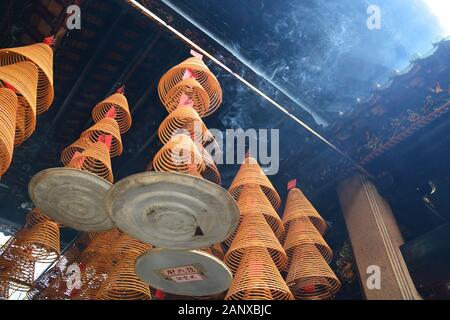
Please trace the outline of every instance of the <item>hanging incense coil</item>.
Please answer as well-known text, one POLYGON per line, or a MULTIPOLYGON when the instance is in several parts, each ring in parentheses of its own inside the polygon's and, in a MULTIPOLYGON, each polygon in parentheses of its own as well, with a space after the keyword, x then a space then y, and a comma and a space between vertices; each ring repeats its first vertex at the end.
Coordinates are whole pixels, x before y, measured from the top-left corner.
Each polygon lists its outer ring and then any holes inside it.
POLYGON ((219 171, 212 157, 208 151, 204 148, 202 147, 200 148, 199 148, 203 158, 205 165, 205 169, 203 173, 201 174, 203 178, 219 185, 221 185, 221 176, 219 171))
POLYGON ((123 146, 119 126, 115 119, 109 118, 104 118, 95 124, 95 125, 83 132, 80 138, 83 144, 95 143, 99 140, 100 136, 112 136, 112 139, 110 151, 110 156, 113 157, 121 155, 123 151, 123 146))
MULTIPOLYGON (((36 101, 38 77, 38 70, 34 64, 30 62, 21 62, 16 64, 0 67, 0 87, 13 87, 16 91, 18 98, 18 108, 23 109, 24 119, 24 139, 29 138, 34 132, 36 128, 36 101)), ((17 117, 20 121, 22 113, 17 115, 17 117)))
POLYGON ((104 300, 151 300, 152 298, 149 285, 140 280, 136 274, 134 267, 135 259, 126 258, 117 264, 111 272, 106 281, 101 287, 95 299, 104 300))
POLYGON ((156 155, 153 160, 153 169, 156 171, 167 171, 185 173, 189 173, 194 165, 198 173, 202 173, 205 169, 205 163, 201 154, 190 137, 180 134, 172 138, 156 155))
POLYGON ((74 156, 77 152, 82 153, 88 146, 92 144, 90 141, 83 141, 82 139, 78 139, 73 143, 71 145, 64 149, 61 155, 61 162, 66 166, 71 162, 74 156))
POLYGON ((309 245, 315 245, 317 249, 322 255, 326 262, 330 262, 332 258, 333 254, 331 249, 321 235, 308 218, 300 218, 302 219, 297 219, 291 222, 286 240, 284 244, 284 249, 285 249, 290 262, 293 256, 294 250, 297 246, 309 245))
POLYGON ((242 261, 236 273, 231 286, 226 296, 225 300, 293 300, 292 294, 266 249, 261 247, 255 247, 247 250, 243 256, 242 261))
POLYGON ((293 250, 292 260, 290 264, 286 281, 289 287, 293 293, 296 299, 307 300, 322 300, 331 298, 339 291, 341 284, 336 276, 324 259, 322 255, 312 243, 300 246, 296 246, 293 250))
MULTIPOLYGON (((161 79, 158 86, 158 93, 161 100, 170 113, 173 108, 173 104, 168 107, 170 99, 176 99, 172 101, 178 102, 181 100, 174 98, 174 92, 171 90, 183 81, 195 79, 201 86, 207 94, 210 103, 206 105, 207 111, 198 113, 203 117, 212 114, 219 107, 222 102, 222 91, 219 83, 216 78, 200 58, 193 57, 186 60, 180 64, 174 67, 165 74, 161 79), (186 76, 187 72, 191 74, 191 78, 186 76)), ((175 108, 179 105, 177 103, 175 108)))
POLYGON ((124 233, 112 246, 111 251, 111 256, 113 263, 119 262, 123 260, 123 259, 127 259, 136 260, 137 257, 143 253, 149 251, 153 249, 152 245, 144 243, 131 237, 124 233))
POLYGON ((36 262, 43 263, 49 263, 54 261, 60 256, 60 232, 59 227, 56 223, 49 221, 38 223, 33 225, 22 234, 20 241, 21 246, 27 249, 35 259, 36 262))
POLYGON ((267 197, 274 208, 278 210, 281 204, 281 199, 277 192, 270 181, 264 173, 261 168, 257 162, 254 158, 248 157, 241 166, 230 187, 229 191, 236 200, 238 199, 245 185, 255 185, 260 186, 262 190, 267 197))
POLYGON ((107 98, 95 106, 92 112, 92 116, 93 120, 97 123, 106 117, 113 107, 115 115, 114 119, 117 121, 121 134, 126 133, 131 127, 132 123, 132 119, 127 99, 124 95, 120 93, 116 93, 107 98))
POLYGON ((38 208, 35 208, 29 212, 26 216, 26 221, 28 225, 32 226, 39 223, 49 222, 49 221, 54 223, 58 225, 58 227, 62 227, 63 226, 47 216, 42 210, 38 208))
MULTIPOLYGON (((16 123, 17 128, 19 128, 19 137, 17 137, 18 142, 22 139, 26 140, 27 139, 31 137, 34 132, 36 128, 36 116, 32 110, 30 109, 24 109, 22 113, 18 111, 17 118, 19 119, 20 123, 16 123)), ((18 96, 19 106, 19 107, 27 104, 28 103, 24 102, 24 97, 18 96)))
POLYGON ((114 180, 108 146, 105 143, 99 142, 92 144, 85 149, 82 153, 77 154, 73 157, 71 161, 66 167, 71 168, 78 169, 83 171, 87 171, 93 173, 111 183, 115 181, 114 180))
POLYGON ((109 231, 96 234, 91 232, 89 235, 90 238, 92 234, 96 236, 93 239, 83 251, 81 255, 81 261, 85 262, 97 256, 110 256, 112 244, 114 243, 121 237, 122 233, 119 229, 116 228, 109 231))
POLYGON ((197 112, 190 106, 180 106, 169 115, 161 124, 158 130, 158 135, 161 142, 165 144, 169 142, 174 135, 182 133, 189 134, 194 141, 199 144, 204 144, 213 140, 214 140, 214 136, 208 130, 197 112))
MULTIPOLYGON (((66 293, 64 289, 62 289, 62 286, 55 287, 50 285, 40 292, 40 294, 35 298, 32 300, 49 300, 53 301, 62 300, 70 300, 70 298, 66 293)), ((30 300, 28 297, 28 293, 27 296, 28 300, 30 300)))
POLYGON ((292 221, 297 219, 306 217, 310 219, 313 224, 317 229, 321 235, 324 235, 328 227, 325 221, 316 210, 303 193, 300 189, 294 188, 289 192, 283 216, 283 221, 286 227, 287 228, 292 221))
POLYGON ((0 178, 8 170, 11 164, 13 155, 14 147, 15 132, 17 108, 18 108, 18 99, 16 95, 13 91, 8 89, 0 88, 0 178))
POLYGON ((14 146, 16 147, 22 144, 26 139, 26 127, 25 122, 26 114, 25 116, 26 110, 23 108, 19 108, 18 106, 16 116, 16 126, 15 131, 14 146))
MULTIPOLYGON (((262 191, 260 187, 255 185, 249 185, 244 187, 240 196, 237 202, 241 215, 241 222, 243 217, 243 216, 249 213, 258 213, 262 214, 271 228, 277 238, 281 236, 284 232, 284 227, 283 223, 277 213, 274 209, 269 201, 262 191)), ((233 234, 224 242, 230 246, 239 228, 233 232, 233 234)))
POLYGON ((248 213, 257 212, 261 213, 264 217, 276 236, 279 237, 284 231, 284 226, 282 221, 278 214, 274 209, 268 199, 259 187, 255 185, 249 185, 244 187, 238 200, 237 203, 242 216, 248 213))
POLYGON ((28 252, 19 247, 12 245, 2 255, 0 258, 0 280, 8 281, 11 290, 21 292, 25 292, 30 289, 34 281, 35 265, 35 258, 28 252))
POLYGON ((75 298, 77 300, 91 300, 95 299, 101 287, 106 280, 113 267, 107 256, 99 255, 101 256, 96 256, 89 260, 82 271, 81 278, 81 290, 75 298))
POLYGON ((106 282, 101 287, 97 295, 97 299, 106 300, 150 300, 151 296, 150 289, 148 285, 138 279, 134 269, 136 258, 143 253, 151 250, 152 246, 141 242, 123 233, 115 242, 111 249, 111 253, 112 263, 115 265, 106 282))
POLYGON ((264 218, 260 213, 250 212, 243 216, 242 221, 235 237, 226 255, 224 260, 230 269, 235 273, 246 251, 255 247, 267 249, 275 264, 282 271, 286 266, 288 259, 285 251, 281 245, 270 227, 264 218))
POLYGON ((161 100, 167 111, 171 113, 177 110, 183 103, 191 105, 191 106, 199 115, 203 117, 209 114, 209 97, 207 93, 200 84, 194 79, 185 79, 175 85, 166 95, 163 100, 161 100), (183 101, 184 98, 187 101, 183 101))
POLYGON ((0 65, 3 66, 12 65, 20 62, 29 61, 36 65, 38 71, 38 75, 36 107, 37 114, 41 114, 49 109, 54 99, 53 76, 53 50, 49 45, 42 43, 38 43, 32 45, 6 49, 0 49, 0 65))

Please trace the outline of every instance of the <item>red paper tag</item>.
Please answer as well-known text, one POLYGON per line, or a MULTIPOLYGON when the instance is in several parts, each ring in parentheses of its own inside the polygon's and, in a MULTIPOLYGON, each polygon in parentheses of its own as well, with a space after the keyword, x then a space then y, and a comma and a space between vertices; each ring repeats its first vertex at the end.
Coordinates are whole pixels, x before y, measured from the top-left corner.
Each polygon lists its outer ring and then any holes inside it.
POLYGON ((106 118, 110 118, 115 119, 117 114, 116 112, 116 108, 113 106, 107 113, 105 116, 106 118))
POLYGON ((80 152, 76 151, 72 158, 72 160, 76 158, 78 157, 79 158, 77 159, 76 159, 75 166, 76 168, 81 169, 83 165, 85 158, 86 157, 79 157, 81 154, 80 152))
POLYGON ((311 294, 315 292, 316 289, 314 284, 309 284, 311 285, 306 285, 303 289, 305 293, 311 294))
POLYGON ((165 296, 165 293, 164 292, 160 290, 156 290, 155 295, 155 297, 159 300, 164 300, 165 296))
POLYGON ((193 107, 193 102, 191 98, 185 94, 183 93, 180 98, 179 106, 189 106, 193 107))
POLYGON ((105 143, 110 151, 111 148, 112 140, 112 135, 100 135, 98 139, 98 142, 105 143))
POLYGON ((116 93, 123 94, 125 93, 125 85, 121 86, 121 87, 117 89, 116 93))
POLYGON ((194 73, 192 69, 188 68, 185 72, 183 76, 183 80, 190 79, 194 79, 196 78, 194 73))
POLYGON ((12 85, 7 82, 3 80, 2 81, 2 82, 5 88, 12 90, 14 93, 18 93, 17 92, 16 88, 12 86, 12 85))
POLYGON ((55 41, 55 36, 49 36, 45 38, 44 37, 43 43, 44 43, 50 46, 54 45, 55 41))
POLYGON ((288 191, 292 189, 296 188, 297 181, 296 179, 292 179, 294 180, 290 180, 288 183, 287 188, 288 191))

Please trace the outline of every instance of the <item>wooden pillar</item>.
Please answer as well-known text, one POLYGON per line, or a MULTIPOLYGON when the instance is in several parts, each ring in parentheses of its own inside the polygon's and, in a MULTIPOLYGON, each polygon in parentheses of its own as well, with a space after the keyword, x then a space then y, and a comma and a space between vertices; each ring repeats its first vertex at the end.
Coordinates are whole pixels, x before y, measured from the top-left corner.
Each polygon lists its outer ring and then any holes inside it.
POLYGON ((393 214, 389 205, 380 195, 373 184, 365 176, 357 175, 346 180, 339 185, 338 192, 341 205, 353 250, 358 272, 360 277, 363 291, 367 300, 412 300, 421 299, 413 284, 399 248, 404 242, 393 214), (374 285, 373 278, 378 273, 379 269, 379 287, 374 285))

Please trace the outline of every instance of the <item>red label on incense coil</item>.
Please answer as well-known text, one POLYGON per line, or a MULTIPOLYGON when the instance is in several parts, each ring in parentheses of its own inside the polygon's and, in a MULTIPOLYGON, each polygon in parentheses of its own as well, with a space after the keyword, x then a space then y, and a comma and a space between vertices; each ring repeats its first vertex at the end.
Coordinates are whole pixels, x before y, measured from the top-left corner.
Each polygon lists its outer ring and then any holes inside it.
POLYGON ((183 79, 183 80, 190 79, 195 79, 196 77, 192 69, 188 68, 188 70, 187 68, 184 74, 183 79))
POLYGON ((306 285, 303 289, 305 292, 306 293, 310 294, 314 293, 316 289, 314 284, 308 284, 310 285, 306 285))
POLYGON ((2 82, 4 87, 13 91, 16 93, 17 93, 17 89, 13 86, 7 82, 3 80, 2 82))
POLYGON ((100 135, 98 139, 98 143, 99 142, 106 144, 109 150, 111 149, 112 141, 112 135, 100 135))
POLYGON ((191 98, 185 94, 183 93, 180 98, 179 106, 189 106, 193 107, 193 102, 191 98))
POLYGON ((43 43, 44 43, 50 46, 54 45, 55 41, 55 36, 51 36, 44 38, 43 43))
POLYGON ((117 89, 116 93, 123 94, 124 96, 125 90, 125 85, 121 86, 121 87, 117 89))
POLYGON ((111 118, 115 119, 117 114, 116 112, 116 108, 114 106, 106 113, 105 117, 107 118, 111 118))
POLYGON ((297 180, 295 179, 291 180, 288 183, 287 189, 288 191, 292 189, 296 188, 297 180))
POLYGON ((164 292, 160 290, 156 290, 155 295, 155 297, 159 300, 164 300, 165 296, 165 293, 164 292))
POLYGON ((250 269, 254 272, 255 276, 262 276, 263 274, 263 264, 259 261, 251 261, 250 264, 250 269))
MULTIPOLYGON (((86 157, 80 157, 75 161, 77 162, 75 164, 76 168, 81 169, 83 165, 85 158, 86 157)), ((72 158, 73 159, 74 159, 82 154, 78 151, 76 152, 75 152, 72 158)))

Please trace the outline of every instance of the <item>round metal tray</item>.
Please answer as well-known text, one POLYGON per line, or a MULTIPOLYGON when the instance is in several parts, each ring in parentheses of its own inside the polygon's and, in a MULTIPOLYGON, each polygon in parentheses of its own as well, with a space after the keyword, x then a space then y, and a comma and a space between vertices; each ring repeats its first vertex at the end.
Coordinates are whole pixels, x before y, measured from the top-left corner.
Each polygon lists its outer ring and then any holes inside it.
POLYGON ((240 215, 239 210, 234 200, 226 190, 215 184, 203 179, 184 174, 168 172, 145 172, 121 180, 112 187, 105 198, 107 212, 120 230, 137 239, 161 248, 177 250, 187 250, 203 248, 223 241, 236 229, 240 215))
POLYGON ((42 171, 34 176, 30 181, 28 189, 30 197, 36 207, 40 208, 47 215, 56 221, 64 225, 83 232, 105 231, 113 228, 114 224, 105 211, 104 202, 104 198, 111 185, 110 183, 94 174, 88 172, 75 169, 65 168, 53 168, 42 171))

